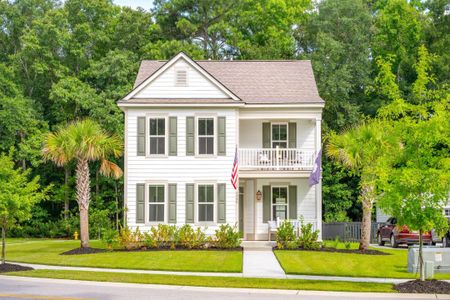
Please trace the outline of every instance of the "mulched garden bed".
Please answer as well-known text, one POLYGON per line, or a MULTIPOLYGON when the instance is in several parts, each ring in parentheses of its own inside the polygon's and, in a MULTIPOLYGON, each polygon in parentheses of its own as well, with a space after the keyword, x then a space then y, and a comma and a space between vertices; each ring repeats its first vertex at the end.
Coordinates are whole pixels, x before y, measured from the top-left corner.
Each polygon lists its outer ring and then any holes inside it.
POLYGON ((6 263, 4 264, 0 264, 0 273, 13 272, 22 271, 26 271, 33 270, 33 268, 19 265, 15 264, 6 263))
POLYGON ((89 247, 85 248, 80 248, 82 247, 74 249, 61 253, 61 255, 73 255, 88 254, 103 253, 108 251, 106 249, 92 248, 89 247))
MULTIPOLYGON (((323 247, 319 249, 305 249, 301 248, 293 249, 281 249, 284 250, 305 251, 325 252, 346 253, 354 254, 373 255, 392 255, 389 253, 383 252, 378 250, 370 249, 364 251, 357 249, 338 249, 327 247, 323 247)), ((276 246, 272 249, 275 250, 280 250, 276 246)))
POLYGON ((450 294, 450 283, 433 279, 434 280, 419 281, 421 280, 415 280, 395 285, 394 289, 401 293, 419 293, 442 294, 450 294))

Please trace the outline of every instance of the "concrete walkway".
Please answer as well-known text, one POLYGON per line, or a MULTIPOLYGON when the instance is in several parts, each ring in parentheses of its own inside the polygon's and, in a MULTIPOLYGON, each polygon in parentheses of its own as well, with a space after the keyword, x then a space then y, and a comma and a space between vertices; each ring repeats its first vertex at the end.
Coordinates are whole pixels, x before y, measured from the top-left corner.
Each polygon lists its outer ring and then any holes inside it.
POLYGON ((243 259, 243 277, 273 278, 286 278, 286 275, 275 256, 272 250, 272 246, 273 246, 271 242, 243 242, 242 247, 244 248, 243 259))

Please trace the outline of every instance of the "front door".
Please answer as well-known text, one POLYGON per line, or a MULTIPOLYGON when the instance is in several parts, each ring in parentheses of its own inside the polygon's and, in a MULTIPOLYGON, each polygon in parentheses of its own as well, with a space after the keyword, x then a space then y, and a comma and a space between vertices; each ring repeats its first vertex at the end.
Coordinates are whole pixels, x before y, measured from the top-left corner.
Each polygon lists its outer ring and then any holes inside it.
POLYGON ((244 235, 244 189, 243 187, 239 187, 239 218, 238 222, 239 230, 242 238, 244 235))

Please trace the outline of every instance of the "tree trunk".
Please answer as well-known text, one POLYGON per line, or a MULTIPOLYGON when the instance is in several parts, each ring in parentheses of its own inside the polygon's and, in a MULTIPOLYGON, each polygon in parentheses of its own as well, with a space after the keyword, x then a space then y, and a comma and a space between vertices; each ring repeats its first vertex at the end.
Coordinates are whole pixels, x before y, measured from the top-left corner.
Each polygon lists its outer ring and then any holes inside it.
POLYGON ((360 250, 364 251, 368 249, 370 244, 371 224, 372 213, 373 201, 373 186, 369 185, 363 185, 361 189, 361 193, 362 203, 363 214, 361 228, 361 238, 359 248, 360 250))
POLYGON ((65 187, 64 194, 64 219, 66 220, 68 219, 69 203, 69 182, 70 172, 69 167, 66 166, 65 169, 65 179, 64 183, 65 187))
POLYGON ((79 158, 77 164, 76 174, 77 194, 77 201, 79 206, 80 216, 80 234, 81 246, 82 248, 89 247, 89 222, 88 213, 90 198, 90 185, 89 170, 88 161, 83 158, 79 158))
POLYGON ((4 226, 2 226, 2 246, 1 263, 4 264, 5 264, 6 250, 6 230, 4 226))
POLYGON ((423 260, 423 231, 421 230, 419 230, 419 261, 420 279, 421 281, 425 281, 424 263, 423 260))

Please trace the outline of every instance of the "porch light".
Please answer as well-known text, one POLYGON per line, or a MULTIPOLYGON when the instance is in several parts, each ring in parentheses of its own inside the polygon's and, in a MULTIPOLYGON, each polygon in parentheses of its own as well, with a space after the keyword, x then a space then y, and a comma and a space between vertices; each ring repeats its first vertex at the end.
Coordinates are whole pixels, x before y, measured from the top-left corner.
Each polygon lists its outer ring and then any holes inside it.
POLYGON ((256 200, 259 201, 262 199, 262 194, 260 190, 258 190, 256 194, 256 200))

